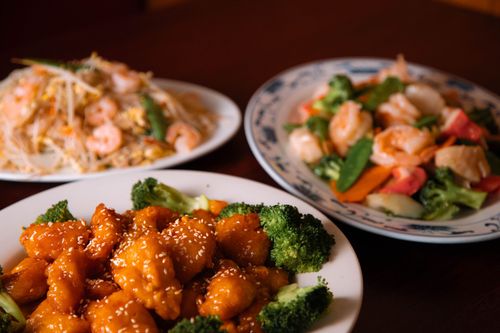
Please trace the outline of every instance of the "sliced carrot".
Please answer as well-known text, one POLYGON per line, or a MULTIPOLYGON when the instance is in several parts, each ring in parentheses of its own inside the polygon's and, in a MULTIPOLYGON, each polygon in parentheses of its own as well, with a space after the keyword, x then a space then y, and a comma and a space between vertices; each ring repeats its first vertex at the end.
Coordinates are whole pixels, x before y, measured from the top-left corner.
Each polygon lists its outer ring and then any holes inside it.
POLYGON ((209 200, 209 211, 215 215, 217 215, 217 217, 220 213, 228 204, 226 201, 218 200, 209 200))
POLYGON ((379 186, 385 182, 391 175, 391 168, 380 166, 374 166, 364 171, 360 177, 353 186, 343 193, 337 190, 335 181, 330 181, 330 186, 332 191, 340 202, 360 202, 364 200, 366 196, 379 186))
POLYGON ((441 145, 435 145, 425 148, 419 155, 419 156, 424 164, 430 161, 434 156, 439 149, 445 148, 451 146, 456 142, 457 138, 454 136, 450 136, 441 145))

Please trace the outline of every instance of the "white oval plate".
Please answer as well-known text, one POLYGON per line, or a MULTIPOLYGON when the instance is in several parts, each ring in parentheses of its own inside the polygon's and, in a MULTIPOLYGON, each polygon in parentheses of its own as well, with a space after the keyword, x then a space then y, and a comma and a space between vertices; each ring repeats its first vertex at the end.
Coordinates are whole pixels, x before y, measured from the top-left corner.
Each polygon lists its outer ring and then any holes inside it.
POLYGON ((155 79, 153 80, 163 88, 178 92, 190 92, 194 93, 200 97, 203 104, 209 109, 217 114, 218 118, 217 126, 213 134, 203 143, 191 151, 184 153, 178 153, 158 160, 148 165, 123 168, 115 168, 99 172, 85 173, 78 173, 71 169, 61 170, 55 173, 44 175, 29 174, 9 171, 0 170, 0 180, 6 180, 24 182, 65 182, 118 174, 129 172, 173 167, 182 163, 190 161, 208 153, 221 146, 234 136, 241 124, 241 113, 237 105, 230 99, 226 96, 214 90, 201 86, 185 82, 165 79, 155 79))
MULTIPOLYGON (((307 201, 328 214, 346 223, 364 230, 386 236, 405 240, 435 243, 462 243, 482 241, 500 237, 500 200, 496 199, 492 200, 482 209, 449 221, 439 221, 433 222, 392 217, 358 204, 343 204, 337 201, 326 183, 321 180, 301 161, 288 151, 287 133, 282 129, 291 111, 304 101, 310 99, 316 89, 328 82, 332 75, 339 73, 345 73, 356 82, 366 79, 376 73, 381 69, 392 64, 393 60, 370 58, 341 58, 311 63, 292 68, 272 78, 257 90, 247 106, 244 123, 246 136, 253 153, 266 172, 285 189, 307 201)), ((451 89, 456 90, 466 107, 477 106, 491 106, 495 112, 495 118, 500 124, 500 98, 492 93, 470 82, 452 75, 431 68, 409 63, 409 71, 415 79, 429 83, 440 90, 451 89)))
POLYGON ((0 211, 0 220, 2 224, 2 231, 0 235, 0 263, 10 268, 23 256, 23 250, 18 240, 23 226, 27 226, 51 205, 59 200, 68 199, 70 211, 76 216, 89 220, 96 206, 101 202, 121 212, 131 208, 130 192, 134 183, 147 177, 153 177, 191 195, 205 194, 210 198, 225 200, 229 202, 239 202, 272 204, 283 203, 294 205, 303 213, 309 213, 320 219, 329 233, 334 235, 336 241, 330 259, 318 273, 298 274, 297 279, 300 286, 317 284, 317 276, 325 277, 334 294, 334 301, 328 312, 314 327, 312 332, 333 333, 350 332, 358 316, 362 301, 363 287, 361 270, 355 253, 348 240, 330 220, 313 207, 283 191, 252 181, 241 178, 213 173, 175 170, 166 170, 134 173, 71 183, 59 186, 24 199, 0 211))

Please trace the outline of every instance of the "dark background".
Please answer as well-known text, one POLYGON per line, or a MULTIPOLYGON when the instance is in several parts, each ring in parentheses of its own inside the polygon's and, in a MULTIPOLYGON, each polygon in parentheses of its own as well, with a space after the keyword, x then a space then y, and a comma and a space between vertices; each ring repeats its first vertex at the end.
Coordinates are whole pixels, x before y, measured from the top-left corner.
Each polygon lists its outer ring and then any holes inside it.
MULTIPOLYGON (((152 10, 145 1, 120 0, 32 1, 21 0, 0 2, 0 77, 5 77, 15 66, 9 62, 12 57, 42 57, 62 59, 82 58, 95 51, 107 58, 125 62, 135 69, 153 71, 156 76, 188 81, 211 87, 231 97, 243 111, 252 93, 268 78, 291 66, 318 59, 351 56, 393 57, 403 52, 408 60, 453 73, 477 83, 498 94, 500 89, 500 19, 434 1, 398 0, 365 1, 297 0, 197 0, 188 1, 160 10, 152 10)), ((475 244, 453 245, 431 245, 394 240, 371 234, 337 222, 352 244, 360 260, 364 276, 364 303, 354 332, 500 332, 500 244, 498 240, 475 244)), ((261 168, 251 154, 241 128, 236 137, 214 153, 178 167, 182 169, 204 170, 236 175, 277 186, 261 168)), ((57 184, 26 184, 0 181, 0 208, 57 184)))

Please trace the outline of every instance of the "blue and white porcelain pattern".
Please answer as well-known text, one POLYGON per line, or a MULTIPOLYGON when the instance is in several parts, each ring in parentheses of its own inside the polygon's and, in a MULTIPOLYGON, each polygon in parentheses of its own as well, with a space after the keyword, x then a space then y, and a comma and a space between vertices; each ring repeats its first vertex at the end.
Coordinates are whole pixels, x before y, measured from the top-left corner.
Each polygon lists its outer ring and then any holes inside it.
MULTIPOLYGON (((432 222, 388 216, 359 204, 344 204, 337 201, 326 183, 317 178, 303 162, 288 151, 287 134, 283 128, 290 112, 302 102, 310 98, 315 90, 322 84, 327 83, 333 74, 345 73, 356 82, 363 80, 392 64, 392 60, 369 58, 343 58, 316 62, 296 67, 277 75, 258 89, 251 99, 247 107, 245 117, 245 133, 252 151, 261 165, 272 178, 288 191, 304 199, 330 215, 355 227, 386 236, 405 240, 434 243, 462 243, 482 241, 500 237, 500 198, 492 198, 484 208, 476 212, 472 212, 451 221, 436 221, 432 222)), ((494 110, 495 121, 500 124, 500 97, 470 82, 452 75, 431 68, 409 63, 410 74, 419 81, 426 82, 442 91, 454 89, 467 109, 472 106, 487 106, 494 110)))

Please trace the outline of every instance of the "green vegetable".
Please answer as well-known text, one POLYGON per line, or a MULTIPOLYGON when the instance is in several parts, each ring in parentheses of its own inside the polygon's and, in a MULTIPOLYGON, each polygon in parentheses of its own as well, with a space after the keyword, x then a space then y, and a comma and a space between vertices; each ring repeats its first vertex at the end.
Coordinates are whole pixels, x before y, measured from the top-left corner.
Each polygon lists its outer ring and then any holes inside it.
POLYGON ((366 138, 362 138, 355 143, 349 150, 346 157, 344 164, 340 171, 340 175, 337 182, 337 188, 340 192, 344 192, 348 190, 356 181, 359 177, 367 165, 372 152, 373 140, 366 138))
POLYGON ((315 135, 324 141, 328 138, 328 132, 329 122, 327 119, 317 116, 311 116, 313 117, 309 117, 306 123, 307 128, 315 135))
POLYGON ((475 108, 470 112, 468 114, 469 119, 473 121, 479 125, 487 129, 492 134, 498 134, 499 130, 498 126, 491 112, 490 108, 486 107, 487 108, 475 108))
POLYGON ((259 213, 262 209, 265 206, 261 204, 257 205, 248 204, 241 202, 239 203, 232 203, 223 208, 219 215, 219 218, 226 218, 236 214, 240 214, 243 215, 253 213, 259 213))
POLYGON ((161 107, 156 103, 152 97, 146 94, 142 94, 141 103, 146 112, 146 115, 150 124, 152 136, 159 141, 164 141, 167 127, 167 121, 164 115, 161 107))
POLYGON ((64 222, 72 220, 77 220, 68 209, 68 200, 62 200, 51 206, 45 213, 38 216, 34 223, 37 224, 52 222, 64 222))
POLYGON ((189 319, 183 319, 176 324, 173 328, 168 331, 168 333, 223 333, 227 330, 221 329, 222 321, 216 316, 208 315, 210 316, 197 316, 193 318, 189 319))
POLYGON ((1 277, 3 274, 3 270, 0 265, 0 332, 5 333, 17 332, 23 329, 26 323, 25 317, 19 307, 7 292, 4 287, 2 281, 1 277))
POLYGON ((314 102, 312 107, 317 110, 329 113, 336 113, 340 105, 344 102, 348 100, 353 98, 354 93, 354 89, 352 83, 349 78, 345 75, 336 75, 330 80, 329 84, 330 88, 327 93, 324 97, 314 102))
POLYGON ((162 183, 160 183, 154 178, 150 177, 136 183, 133 186, 131 195, 133 204, 133 209, 136 210, 155 205, 158 206, 162 206, 181 213, 189 213, 197 209, 209 210, 209 202, 207 197, 203 195, 196 197, 192 197, 182 193, 174 188, 162 183))
POLYGON ((288 123, 284 125, 283 124, 283 129, 289 134, 294 130, 301 127, 303 125, 297 124, 288 123))
POLYGON ((368 99, 363 108, 370 111, 375 111, 376 108, 381 104, 387 101, 391 95, 398 92, 402 92, 404 89, 404 84, 396 77, 387 77, 382 83, 374 87, 370 94, 369 93, 368 99))
POLYGON ((449 168, 437 168, 433 179, 428 180, 420 192, 420 201, 425 205, 425 210, 423 218, 427 220, 449 219, 458 213, 460 205, 472 208, 477 210, 481 207, 487 196, 487 193, 472 190, 462 187, 455 183, 452 173, 449 168))
POLYGON ((330 154, 332 155, 323 156, 319 163, 313 167, 313 172, 318 176, 325 180, 338 180, 342 166, 343 166, 344 162, 340 157, 335 154, 330 154))
POLYGON ((415 128, 421 129, 435 125, 437 123, 438 117, 434 115, 426 115, 428 116, 424 116, 417 121, 414 125, 415 128))
POLYGON ((500 175, 500 159, 497 155, 492 152, 488 150, 489 151, 485 151, 486 158, 493 174, 498 175, 500 175))
POLYGON ((75 72, 86 69, 91 69, 92 67, 86 64, 82 64, 77 62, 69 62, 57 60, 41 58, 23 58, 21 59, 13 59, 13 62, 28 66, 36 64, 46 65, 49 66, 62 68, 70 71, 75 72))
POLYGON ((273 206, 264 206, 259 213, 260 223, 272 243, 270 254, 271 261, 278 267, 281 267, 293 273, 314 272, 320 270, 322 265, 329 259, 331 248, 334 243, 334 238, 326 232, 320 220, 309 214, 304 215, 299 213, 296 207, 288 205, 275 205, 273 206))
POLYGON ((292 284, 282 287, 276 296, 276 299, 265 306, 256 317, 261 324, 263 331, 267 333, 302 333, 309 329, 316 320, 324 313, 331 303, 333 299, 333 295, 327 286, 325 281, 319 279, 317 286, 301 288, 296 284, 292 284))

